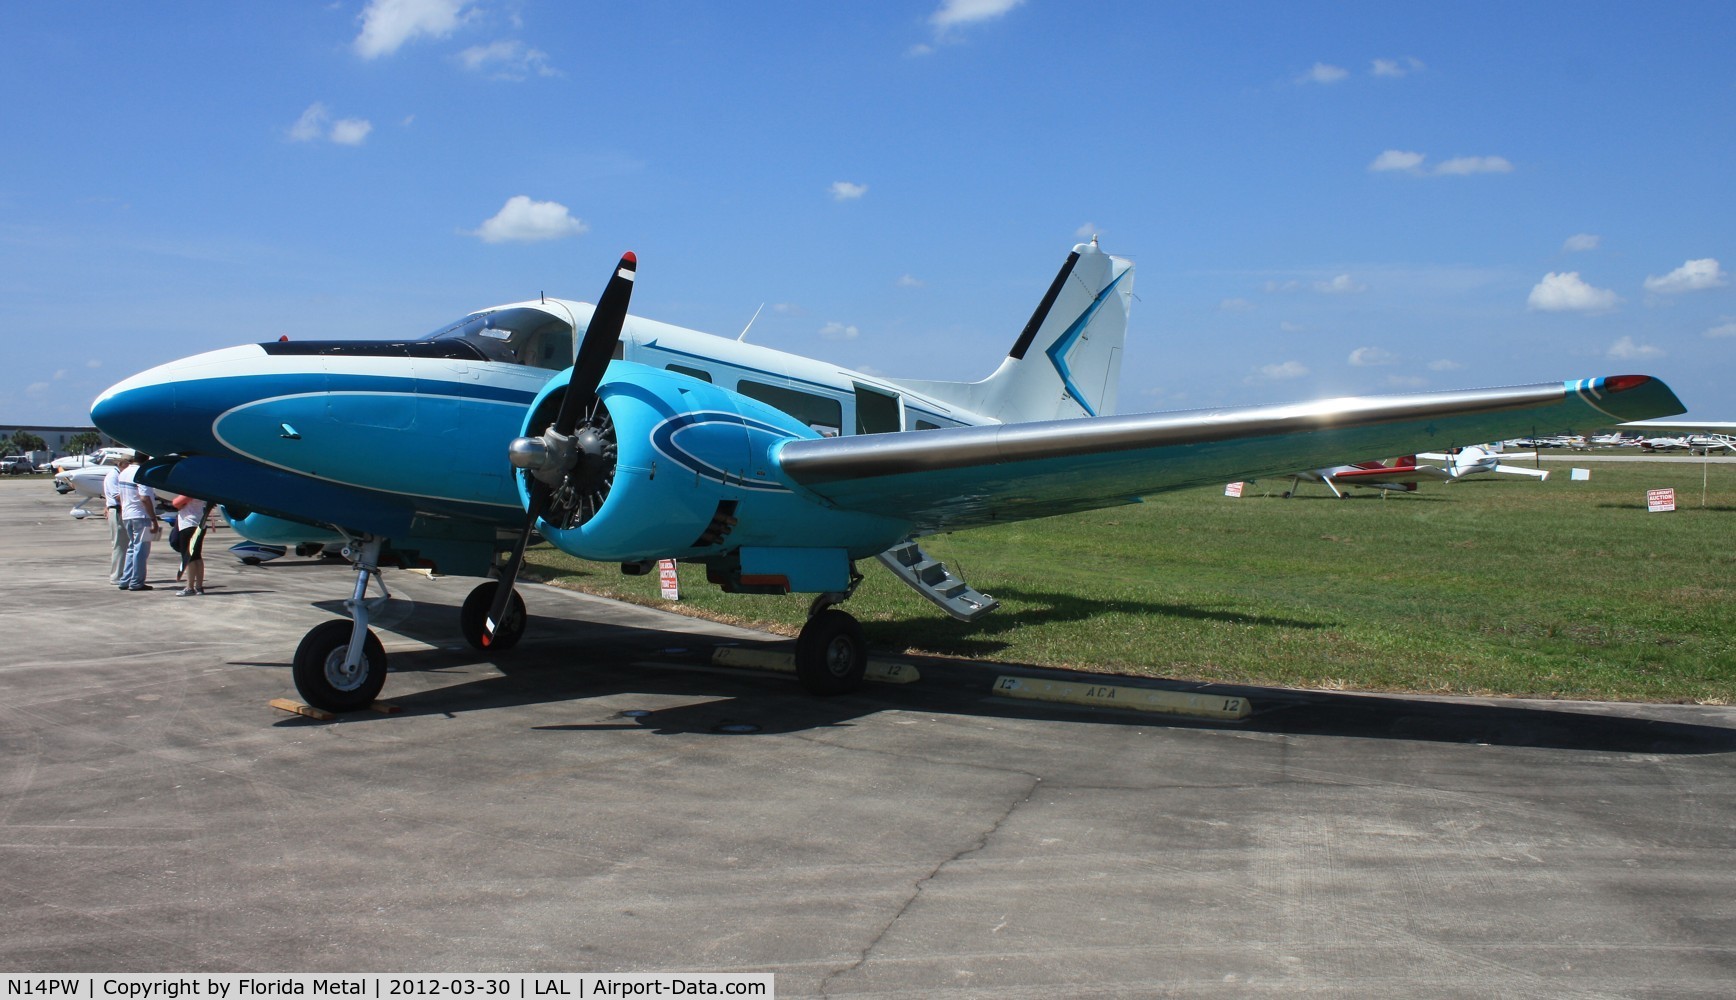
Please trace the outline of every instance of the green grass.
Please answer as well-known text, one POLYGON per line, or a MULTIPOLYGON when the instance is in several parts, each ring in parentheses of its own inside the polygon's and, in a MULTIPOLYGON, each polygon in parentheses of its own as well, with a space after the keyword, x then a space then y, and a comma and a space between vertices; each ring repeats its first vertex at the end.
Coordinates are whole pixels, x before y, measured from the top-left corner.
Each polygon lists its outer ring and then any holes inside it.
MULTIPOLYGON (((930 538, 924 546, 1004 606, 975 624, 953 622, 870 560, 860 565, 868 577, 846 608, 862 621, 871 648, 880 653, 916 652, 1146 676, 1328 688, 1729 704, 1736 693, 1736 465, 1710 465, 1706 508, 1702 508, 1702 463, 1590 463, 1591 482, 1572 482, 1561 462, 1544 484, 1507 477, 1425 487, 1413 495, 1333 500, 1321 486, 1294 499, 1277 498, 1288 481, 1253 484, 1243 500, 1225 498, 1220 488, 1169 494, 1136 506, 930 538), (1645 489, 1675 486, 1680 511, 1647 514, 1645 489)), ((531 550, 528 574, 585 591, 793 635, 804 619, 810 596, 756 597, 723 594, 704 582, 702 566, 681 566, 683 602, 661 602, 655 577, 624 577, 615 565, 581 562, 545 546, 531 550)))

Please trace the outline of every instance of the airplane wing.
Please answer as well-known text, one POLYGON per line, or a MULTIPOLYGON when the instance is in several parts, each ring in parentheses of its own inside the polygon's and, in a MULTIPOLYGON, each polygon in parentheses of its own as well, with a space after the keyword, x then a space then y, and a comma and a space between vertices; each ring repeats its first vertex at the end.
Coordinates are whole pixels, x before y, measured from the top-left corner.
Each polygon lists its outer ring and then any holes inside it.
POLYGON ((1524 434, 1602 425, 1683 412, 1682 404, 1663 382, 1646 376, 1614 376, 1568 382, 1423 394, 1346 398, 1281 405, 1154 413, 789 441, 776 454, 783 473, 797 485, 839 508, 888 514, 912 520, 921 532, 936 532, 1124 504, 1145 495, 1243 479, 1283 475, 1340 461, 1345 455, 1408 454, 1420 439, 1447 449, 1524 434))
POLYGON ((1548 478, 1550 471, 1504 464, 1497 464, 1494 468, 1495 472, 1499 473, 1529 476, 1544 480, 1548 478))

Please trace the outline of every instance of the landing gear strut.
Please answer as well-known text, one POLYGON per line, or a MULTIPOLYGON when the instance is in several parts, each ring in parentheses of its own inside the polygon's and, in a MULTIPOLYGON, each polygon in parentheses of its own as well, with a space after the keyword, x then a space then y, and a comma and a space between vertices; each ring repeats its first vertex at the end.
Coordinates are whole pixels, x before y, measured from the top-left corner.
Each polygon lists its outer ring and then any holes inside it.
POLYGON ((370 536, 351 549, 357 576, 352 597, 344 603, 353 618, 325 622, 309 631, 297 647, 291 671, 298 691, 309 706, 339 713, 357 710, 372 704, 383 687, 387 670, 386 655, 380 641, 367 627, 371 615, 380 611, 391 597, 377 565, 384 540, 370 536), (370 600, 366 597, 369 580, 377 582, 382 596, 370 600))
POLYGON ((866 668, 866 645, 860 625, 853 616, 835 607, 852 595, 863 578, 852 566, 849 586, 845 591, 825 593, 818 596, 811 605, 808 619, 798 637, 795 657, 798 680, 807 692, 818 696, 830 696, 853 692, 863 684, 866 668))

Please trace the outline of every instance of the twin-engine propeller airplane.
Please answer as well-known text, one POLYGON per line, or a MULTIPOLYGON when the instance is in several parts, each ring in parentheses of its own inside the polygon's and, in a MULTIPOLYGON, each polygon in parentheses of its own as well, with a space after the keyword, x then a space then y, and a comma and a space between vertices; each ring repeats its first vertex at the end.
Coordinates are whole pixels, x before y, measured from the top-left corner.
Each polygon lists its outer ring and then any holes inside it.
POLYGON ((571 554, 641 572, 666 556, 705 565, 709 580, 732 592, 818 594, 797 643, 798 677, 812 693, 851 691, 864 676, 865 647, 858 623, 838 607, 861 581, 855 562, 874 556, 948 612, 967 620, 995 606, 922 554, 918 540, 930 534, 1137 502, 1144 495, 1322 465, 1343 454, 1395 454, 1423 438, 1447 448, 1545 428, 1594 426, 1682 412, 1673 392, 1652 377, 1627 375, 1503 388, 1112 416, 1131 294, 1132 262, 1102 253, 1095 242, 1075 247, 996 372, 976 383, 893 380, 626 315, 637 260, 623 256, 597 305, 547 298, 481 310, 419 340, 270 342, 203 353, 121 381, 95 401, 91 417, 104 432, 148 456, 138 477, 157 488, 222 503, 244 536, 278 545, 346 538, 356 571, 349 621, 327 621, 308 632, 294 655, 294 680, 306 702, 339 712, 371 703, 385 682, 386 654, 369 627, 368 585, 386 556, 456 575, 499 576, 474 589, 459 614, 463 634, 474 647, 503 652, 521 638, 526 613, 512 586, 533 532, 571 554))

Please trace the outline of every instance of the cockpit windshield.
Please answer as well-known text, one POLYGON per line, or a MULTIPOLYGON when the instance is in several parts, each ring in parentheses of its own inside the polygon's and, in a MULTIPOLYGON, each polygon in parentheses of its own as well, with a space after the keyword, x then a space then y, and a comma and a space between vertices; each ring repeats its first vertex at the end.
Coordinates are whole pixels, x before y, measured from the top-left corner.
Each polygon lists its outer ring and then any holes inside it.
POLYGON ((531 366, 558 371, 572 365, 573 332, 570 323, 551 313, 534 307, 512 307, 471 314, 422 338, 423 341, 461 341, 478 350, 487 360, 531 366))

